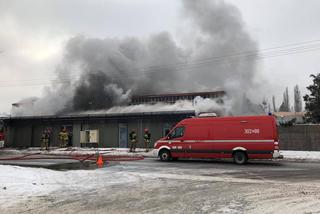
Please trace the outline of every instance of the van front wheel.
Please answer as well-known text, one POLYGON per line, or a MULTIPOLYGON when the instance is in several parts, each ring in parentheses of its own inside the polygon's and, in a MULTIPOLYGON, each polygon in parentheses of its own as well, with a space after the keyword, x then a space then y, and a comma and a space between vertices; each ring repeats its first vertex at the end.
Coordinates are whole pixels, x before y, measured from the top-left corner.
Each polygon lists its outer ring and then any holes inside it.
POLYGON ((248 159, 246 154, 244 153, 246 152, 238 151, 233 154, 233 159, 236 164, 244 164, 246 163, 248 159))
POLYGON ((172 158, 171 157, 170 151, 169 151, 165 149, 166 150, 161 150, 159 155, 162 162, 163 161, 168 161, 172 158))

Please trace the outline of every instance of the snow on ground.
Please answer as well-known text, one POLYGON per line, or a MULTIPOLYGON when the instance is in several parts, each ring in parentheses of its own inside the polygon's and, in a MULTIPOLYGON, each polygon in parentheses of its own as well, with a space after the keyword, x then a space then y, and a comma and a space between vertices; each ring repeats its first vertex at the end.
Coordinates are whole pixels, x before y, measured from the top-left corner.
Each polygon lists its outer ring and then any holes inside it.
MULTIPOLYGON (((285 179, 276 179, 285 171, 296 173, 304 169, 304 163, 289 169, 287 165, 298 163, 288 163, 284 165, 276 162, 270 165, 256 165, 238 166, 226 163, 204 162, 189 162, 165 163, 151 159, 147 160, 121 163, 112 166, 93 170, 75 170, 61 171, 38 168, 29 168, 13 166, 0 165, 0 209, 5 213, 94 213, 285 213, 310 213, 320 211, 320 184, 317 179, 298 180, 289 182, 285 179), (262 178, 260 172, 265 172, 267 168, 270 172, 277 172, 273 178, 270 174, 262 178)), ((314 167, 318 163, 309 163, 314 167)))
POLYGON ((106 171, 100 170, 81 170, 57 171, 41 168, 17 167, 19 166, 0 165, 0 170, 1 174, 0 179, 0 208, 6 208, 22 201, 26 201, 30 197, 34 197, 48 195, 55 191, 66 191, 70 189, 82 187, 81 188, 84 193, 87 189, 100 188, 110 185, 132 182, 138 179, 135 176, 121 172, 106 173, 106 171))
MULTIPOLYGON (((280 213, 285 210, 289 213, 299 213, 312 212, 316 210, 320 212, 320 183, 316 181, 310 182, 288 182, 284 180, 275 180, 268 176, 263 177, 251 172, 242 177, 237 175, 242 173, 243 168, 233 167, 220 168, 219 166, 211 168, 210 164, 203 164, 206 168, 192 168, 187 165, 183 168, 179 167, 184 163, 179 162, 176 166, 160 167, 164 163, 151 159, 147 159, 140 164, 136 162, 121 164, 94 170, 76 170, 60 171, 41 168, 32 168, 4 165, 0 165, 0 209, 8 213, 51 213, 66 212, 80 214, 92 209, 94 213, 171 213, 177 210, 181 213, 195 213, 200 212, 207 213, 280 213)), ((122 155, 154 157, 152 151, 147 153, 144 149, 137 149, 135 153, 129 153, 128 149, 110 148, 77 148, 55 148, 49 151, 40 151, 40 148, 32 148, 20 150, 10 149, 0 149, 1 153, 19 155, 30 154, 82 155, 93 154, 122 155)), ((286 160, 320 161, 320 152, 310 151, 280 151, 286 160)), ((286 170, 286 167, 273 167, 272 171, 279 171, 286 170)))

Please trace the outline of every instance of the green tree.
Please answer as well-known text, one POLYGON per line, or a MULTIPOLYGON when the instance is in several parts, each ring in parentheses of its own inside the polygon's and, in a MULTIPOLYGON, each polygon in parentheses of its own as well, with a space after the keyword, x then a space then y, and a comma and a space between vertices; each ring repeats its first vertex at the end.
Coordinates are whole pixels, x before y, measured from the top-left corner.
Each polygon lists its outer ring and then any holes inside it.
POLYGON ((313 78, 313 84, 308 86, 307 88, 310 92, 310 95, 306 94, 303 98, 305 102, 305 108, 307 111, 307 118, 309 121, 319 123, 320 121, 320 73, 316 75, 313 74, 309 76, 312 78, 313 78))
POLYGON ((297 84, 294 88, 294 111, 297 112, 301 112, 302 110, 302 103, 301 94, 298 86, 297 84))

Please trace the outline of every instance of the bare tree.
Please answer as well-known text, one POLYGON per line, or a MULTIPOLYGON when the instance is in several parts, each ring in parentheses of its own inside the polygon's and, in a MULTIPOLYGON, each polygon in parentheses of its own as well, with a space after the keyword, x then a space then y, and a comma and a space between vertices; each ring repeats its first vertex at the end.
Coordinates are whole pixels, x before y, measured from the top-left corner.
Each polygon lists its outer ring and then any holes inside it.
POLYGON ((288 87, 286 87, 286 89, 283 95, 283 101, 279 109, 279 111, 284 112, 290 112, 290 107, 289 98, 288 91, 288 87))
POLYGON ((277 112, 277 110, 275 100, 275 96, 272 96, 273 112, 277 112))

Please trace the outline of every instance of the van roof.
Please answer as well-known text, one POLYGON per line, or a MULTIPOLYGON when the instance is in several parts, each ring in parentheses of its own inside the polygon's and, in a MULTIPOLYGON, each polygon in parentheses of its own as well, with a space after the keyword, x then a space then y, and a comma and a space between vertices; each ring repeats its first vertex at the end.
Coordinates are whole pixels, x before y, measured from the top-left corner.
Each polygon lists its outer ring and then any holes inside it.
POLYGON ((260 116, 237 116, 219 117, 212 117, 194 118, 190 118, 182 120, 180 123, 192 123, 198 121, 204 122, 217 121, 222 121, 239 120, 274 120, 276 119, 272 116, 264 115, 260 116))

